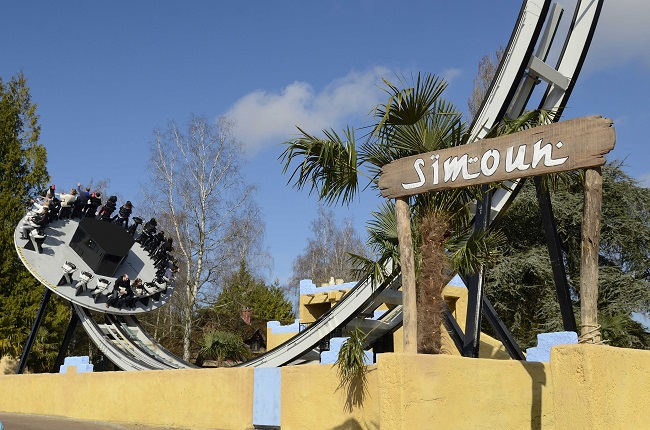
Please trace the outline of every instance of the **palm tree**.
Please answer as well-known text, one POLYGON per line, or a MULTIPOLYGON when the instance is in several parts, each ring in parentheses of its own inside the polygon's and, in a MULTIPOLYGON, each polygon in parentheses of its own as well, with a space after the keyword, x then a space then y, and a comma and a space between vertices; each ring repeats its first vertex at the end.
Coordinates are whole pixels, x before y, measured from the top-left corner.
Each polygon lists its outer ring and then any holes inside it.
MULTIPOLYGON (((468 129, 459 110, 441 97, 447 85, 443 80, 430 74, 418 75, 408 86, 404 77, 398 80, 407 87, 403 89, 384 80, 388 101, 375 107, 375 123, 359 145, 356 141, 353 129, 347 127, 341 136, 333 130, 323 130, 325 138, 316 137, 299 128, 300 137, 284 142, 287 146, 280 157, 284 165, 282 173, 287 173, 294 160, 299 161, 288 180, 298 189, 308 188, 327 204, 351 204, 361 191, 361 180, 365 178, 368 186, 378 192, 377 183, 382 166, 400 158, 466 144, 469 138, 468 129)), ((452 270, 472 273, 481 265, 494 258, 503 239, 501 234, 493 232, 472 236, 470 204, 480 197, 481 188, 476 186, 414 196, 410 205, 414 247, 421 251, 416 253, 418 322, 418 353, 436 353, 440 351, 440 329, 442 321, 442 289, 449 279, 452 270)), ((369 245, 380 257, 375 261, 353 255, 360 270, 381 278, 383 262, 390 258, 399 266, 397 234, 393 203, 387 200, 373 215, 373 220, 369 224, 369 245)))
POLYGON ((236 362, 244 361, 249 358, 249 353, 245 346, 243 341, 238 334, 212 329, 203 333, 202 344, 197 359, 197 365, 201 366, 206 359, 215 359, 217 362, 217 367, 222 367, 226 360, 232 360, 236 362))

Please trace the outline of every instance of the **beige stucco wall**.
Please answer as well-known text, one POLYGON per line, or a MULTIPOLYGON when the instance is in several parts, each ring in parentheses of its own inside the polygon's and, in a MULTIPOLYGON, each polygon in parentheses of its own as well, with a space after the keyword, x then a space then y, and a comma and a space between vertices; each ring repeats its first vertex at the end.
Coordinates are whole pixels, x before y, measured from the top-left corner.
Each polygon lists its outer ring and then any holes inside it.
POLYGON ((650 351, 646 351, 591 345, 568 345, 552 349, 550 367, 555 381, 553 395, 555 400, 557 429, 585 430, 616 429, 650 429, 650 351))
POLYGON ((46 415, 113 422, 138 423, 150 425, 200 429, 252 429, 253 368, 237 369, 214 369, 92 373, 11 375, 0 376, 0 411, 46 415))
POLYGON ((553 384, 548 376, 548 364, 497 360, 474 359, 442 355, 432 356, 408 354, 385 354, 378 357, 378 376, 380 397, 381 429, 526 429, 554 429, 553 384))
POLYGON ((350 393, 344 388, 339 388, 339 380, 336 373, 336 367, 328 365, 285 366, 282 370, 281 419, 281 426, 282 430, 308 429, 312 430, 347 429, 379 429, 378 371, 376 365, 369 366, 369 371, 366 376, 365 391, 360 384, 355 385, 355 390, 350 393))
MULTIPOLYGON (((363 401, 347 407, 348 392, 340 388, 335 367, 328 365, 289 366, 282 369, 281 406, 281 425, 283 430, 306 429, 467 429, 552 430, 647 429, 650 425, 650 352, 591 345, 568 345, 553 348, 550 363, 529 363, 510 360, 473 359, 447 355, 381 354, 376 365, 370 366, 363 401)), ((69 374, 0 375, 0 411, 65 416, 72 418, 196 429, 252 429, 253 368, 69 374)))
POLYGON ((298 334, 298 332, 286 333, 273 333, 272 329, 267 327, 266 334, 267 338, 266 349, 268 351, 280 345, 298 334))

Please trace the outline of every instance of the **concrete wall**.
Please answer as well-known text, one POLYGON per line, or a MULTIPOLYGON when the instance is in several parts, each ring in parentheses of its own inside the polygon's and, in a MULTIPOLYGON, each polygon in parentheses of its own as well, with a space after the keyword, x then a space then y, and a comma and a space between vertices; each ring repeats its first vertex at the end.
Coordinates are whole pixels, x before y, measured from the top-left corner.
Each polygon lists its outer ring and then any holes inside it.
MULTIPOLYGON (((281 426, 283 430, 304 429, 462 429, 557 430, 644 429, 650 426, 650 352, 591 345, 566 345, 553 348, 550 363, 532 363, 509 360, 472 359, 446 355, 431 356, 403 354, 381 354, 376 365, 370 366, 364 391, 349 392, 339 386, 335 367, 328 365, 289 366, 281 369, 281 426)), ((72 418, 196 429, 252 429, 253 368, 134 372, 76 373, 0 376, 0 411, 65 416, 72 418)))
POLYGON ((513 361, 474 359, 442 355, 433 356, 398 354, 379 355, 378 364, 378 390, 381 394, 380 402, 381 420, 381 429, 507 429, 511 430, 554 429, 554 412, 552 392, 553 384, 548 375, 548 365, 543 363, 530 363, 513 361))
POLYGON ((650 351, 644 351, 593 345, 569 345, 552 348, 550 366, 555 384, 553 395, 556 407, 556 428, 578 430, 623 429, 650 429, 650 351))
POLYGON ((81 419, 199 429, 252 429, 253 368, 237 369, 215 369, 121 372, 83 373, 17 375, 0 376, 0 411, 59 416, 81 419))
POLYGON ((380 415, 379 411, 378 372, 376 365, 371 365, 367 374, 365 390, 362 384, 355 384, 351 393, 339 386, 339 382, 336 372, 336 368, 331 365, 308 365, 304 366, 291 366, 282 368, 282 413, 281 426, 282 430, 308 429, 312 430, 353 429, 375 430, 379 429, 380 415))

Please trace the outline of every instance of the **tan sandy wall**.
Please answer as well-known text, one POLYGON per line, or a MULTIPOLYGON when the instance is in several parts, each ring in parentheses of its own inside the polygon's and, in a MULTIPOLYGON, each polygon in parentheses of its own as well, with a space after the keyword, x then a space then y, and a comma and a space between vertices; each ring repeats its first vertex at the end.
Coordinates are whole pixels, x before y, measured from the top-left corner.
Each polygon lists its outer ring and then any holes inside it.
POLYGON ((554 383, 553 395, 556 407, 556 420, 558 429, 584 430, 617 429, 650 429, 650 351, 646 351, 593 345, 568 345, 551 349, 551 366, 554 383))
POLYGON ((307 365, 303 366, 291 366, 282 368, 281 425, 282 430, 297 430, 301 429, 318 430, 341 429, 378 430, 380 417, 379 410, 378 374, 377 365, 371 365, 367 374, 365 386, 357 382, 351 391, 339 387, 339 380, 336 372, 336 368, 331 365, 307 365))
POLYGON ((548 364, 484 359, 472 359, 445 355, 431 356, 408 354, 385 354, 378 357, 378 374, 380 398, 381 429, 510 429, 554 429, 553 384, 548 374, 548 364))
POLYGON ((0 376, 0 411, 48 415, 111 422, 138 423, 150 425, 202 429, 252 429, 253 368, 237 369, 216 369, 89 373, 13 375, 0 376))
MULTIPOLYGON (((650 425, 650 352, 591 345, 567 345, 553 348, 550 363, 533 363, 439 355, 381 354, 376 365, 370 366, 364 391, 340 389, 335 367, 328 365, 289 366, 281 369, 281 425, 283 430, 318 429, 396 430, 401 429, 517 429, 555 430, 647 429, 650 425)), ((0 376, 0 411, 67 416, 72 418, 201 429, 252 429, 253 369, 220 369, 69 374, 13 375, 0 376)))
POLYGON ((297 332, 289 333, 273 333, 271 329, 267 329, 267 342, 266 347, 267 351, 271 350, 271 349, 275 348, 288 340, 294 337, 298 334, 297 332))

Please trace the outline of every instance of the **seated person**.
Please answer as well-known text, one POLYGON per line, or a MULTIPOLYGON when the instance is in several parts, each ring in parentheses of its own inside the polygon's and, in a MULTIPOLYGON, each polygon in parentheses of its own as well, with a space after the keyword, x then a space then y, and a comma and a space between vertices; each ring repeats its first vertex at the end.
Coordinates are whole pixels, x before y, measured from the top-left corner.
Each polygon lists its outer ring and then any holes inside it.
POLYGON ((165 238, 163 230, 159 232, 148 240, 143 244, 143 248, 148 252, 149 256, 153 256, 157 248, 164 242, 165 238))
POLYGON ((44 229, 48 222, 49 207, 47 205, 43 205, 39 213, 31 216, 27 219, 28 223, 23 224, 21 232, 21 238, 25 240, 29 240, 29 235, 33 229, 37 229, 39 230, 44 229))
POLYGON ((130 235, 134 237, 137 232, 139 226, 143 224, 143 219, 139 217, 135 216, 134 216, 132 220, 134 220, 132 224, 128 226, 127 231, 130 235))
POLYGON ((128 221, 130 216, 132 212, 133 207, 131 202, 127 201, 124 205, 120 207, 118 214, 115 218, 115 224, 121 225, 125 228, 128 228, 128 221))
POLYGON ((84 217, 95 218, 97 210, 102 203, 100 191, 92 194, 84 206, 84 217))
POLYGON ((133 297, 126 303, 128 308, 134 308, 138 300, 150 296, 145 289, 141 278, 136 278, 131 286, 133 293, 133 297))
POLYGON ((106 203, 99 209, 98 214, 98 219, 105 221, 110 221, 112 213, 115 211, 117 203, 117 196, 110 196, 106 203))
POLYGON ((155 235, 156 231, 157 222, 156 222, 155 218, 151 218, 151 220, 144 224, 143 229, 141 234, 136 241, 137 242, 144 246, 147 241, 155 235))
POLYGON ((48 222, 52 222, 59 219, 59 212, 61 207, 61 203, 59 199, 54 194, 53 197, 49 200, 48 209, 49 207, 48 218, 48 222))
POLYGON ((71 218, 73 209, 77 200, 77 189, 71 189, 69 194, 61 193, 60 196, 61 204, 61 208, 59 216, 61 218, 66 217, 71 218))
POLYGON ((133 295, 130 286, 130 282, 128 274, 124 273, 121 277, 117 278, 114 284, 112 293, 106 304, 106 307, 113 306, 118 306, 121 310, 121 306, 124 302, 128 295, 129 299, 133 295))

